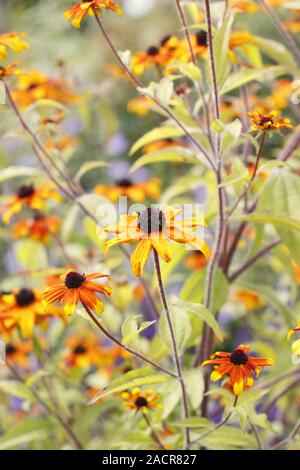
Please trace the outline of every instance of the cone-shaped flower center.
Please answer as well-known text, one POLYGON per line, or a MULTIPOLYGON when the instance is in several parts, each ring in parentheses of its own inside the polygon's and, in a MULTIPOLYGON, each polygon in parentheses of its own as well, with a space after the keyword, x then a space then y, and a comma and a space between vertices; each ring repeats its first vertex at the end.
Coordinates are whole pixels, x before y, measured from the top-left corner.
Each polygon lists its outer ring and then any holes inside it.
POLYGON ((158 54, 159 53, 159 49, 155 46, 152 46, 147 49, 147 54, 151 56, 154 56, 158 54))
POLYGON ((231 362, 235 365, 239 365, 246 364, 248 361, 248 357, 242 350, 238 349, 231 354, 230 358, 230 362, 231 362))
POLYGON ((82 345, 78 345, 73 351, 74 354, 84 354, 86 352, 86 348, 82 345))
POLYGON ((149 208, 139 214, 138 219, 138 228, 144 232, 149 234, 152 233, 161 232, 164 228, 166 221, 164 213, 160 209, 156 208, 149 208))
POLYGON ((128 187, 132 186, 133 183, 132 182, 129 178, 124 178, 116 181, 116 185, 122 187, 128 187))
POLYGON ((135 404, 137 408, 147 407, 148 406, 148 402, 147 399, 141 396, 139 397, 135 400, 135 404))
POLYGON ((170 35, 166 35, 166 36, 162 38, 161 42, 161 46, 164 46, 172 36, 170 35))
POLYGON ((16 303, 21 307, 27 306, 31 304, 35 301, 35 297, 33 291, 29 289, 23 288, 16 294, 16 303))
POLYGON ((208 42, 208 36, 206 31, 202 30, 196 34, 197 45, 198 44, 200 46, 207 46, 208 42))
POLYGON ((8 356, 14 353, 16 350, 15 346, 11 345, 13 344, 8 344, 6 347, 6 355, 8 355, 8 356))
POLYGON ((81 286, 85 279, 85 276, 79 273, 75 272, 70 272, 66 275, 65 282, 66 287, 71 288, 77 288, 81 286))
POLYGON ((17 192, 17 194, 19 198, 23 198, 30 197, 34 192, 34 188, 33 184, 29 184, 31 185, 24 185, 20 186, 17 192))
POLYGON ((273 124, 273 119, 270 117, 264 117, 261 119, 259 124, 262 126, 266 124, 270 125, 271 127, 273 124))

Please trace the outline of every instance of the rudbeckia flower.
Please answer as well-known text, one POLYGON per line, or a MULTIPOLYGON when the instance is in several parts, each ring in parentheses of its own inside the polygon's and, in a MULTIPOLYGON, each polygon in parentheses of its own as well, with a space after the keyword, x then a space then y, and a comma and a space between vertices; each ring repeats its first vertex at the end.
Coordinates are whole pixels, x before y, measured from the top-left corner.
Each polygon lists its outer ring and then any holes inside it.
POLYGON ((154 66, 158 67, 162 67, 165 63, 164 57, 160 54, 160 48, 156 46, 151 46, 145 51, 141 51, 133 54, 131 61, 131 69, 134 74, 138 75, 142 75, 146 69, 154 66))
POLYGON ((143 147, 143 154, 148 154, 165 149, 175 147, 186 147, 186 145, 184 142, 170 138, 166 138, 168 139, 163 139, 152 142, 148 144, 143 147))
POLYGON ((72 368, 76 367, 83 368, 93 366, 109 367, 113 366, 118 359, 121 358, 122 353, 122 349, 115 345, 104 347, 99 343, 99 339, 96 337, 84 337, 72 336, 67 339, 66 343, 70 351, 64 358, 65 365, 72 368))
POLYGON ((16 340, 11 340, 6 346, 5 350, 6 358, 6 362, 11 365, 14 365, 22 367, 27 367, 29 364, 29 356, 32 351, 32 341, 16 340))
POLYGON ((247 290, 238 290, 235 294, 236 299, 244 305, 248 311, 251 311, 264 305, 264 303, 260 295, 259 295, 255 292, 247 290))
POLYGON ((72 90, 71 84, 60 77, 56 78, 49 77, 37 70, 23 70, 18 73, 19 76, 16 88, 12 92, 12 97, 19 107, 25 108, 41 99, 48 99, 57 101, 61 103, 73 103, 77 101, 77 97, 72 90))
POLYGON ((135 202, 143 202, 147 196, 154 199, 158 199, 160 195, 160 189, 161 183, 159 179, 155 178, 149 180, 144 182, 138 183, 134 182, 128 178, 117 180, 115 186, 103 185, 98 185, 94 188, 94 192, 101 195, 106 196, 109 200, 113 202, 117 202, 120 196, 126 196, 135 202))
POLYGON ((207 52, 208 50, 208 35, 206 31, 204 30, 200 30, 199 32, 191 36, 191 41, 194 53, 199 56, 200 56, 207 52))
POLYGON ((200 251, 194 250, 187 255, 184 262, 185 265, 188 269, 197 270, 203 269, 207 264, 207 259, 204 254, 200 251))
POLYGON ((130 100, 127 105, 127 111, 130 113, 138 115, 139 117, 143 117, 147 115, 149 113, 151 106, 152 102, 151 101, 148 97, 143 96, 139 96, 130 100))
POLYGON ((97 12, 101 13, 103 9, 110 10, 115 12, 121 16, 122 14, 122 10, 118 4, 111 0, 83 0, 65 11, 64 15, 67 20, 71 20, 74 28, 79 29, 81 22, 86 15, 94 16, 94 8, 97 12))
POLYGON ((41 323, 47 316, 52 316, 61 317, 61 309, 51 306, 46 312, 41 303, 41 292, 37 289, 33 289, 21 288, 14 291, 10 294, 3 296, 3 303, 0 309, 0 321, 3 325, 5 329, 10 329, 13 327, 19 326, 21 333, 24 337, 32 337, 35 324, 41 323))
POLYGON ((14 52, 18 53, 29 48, 29 45, 26 39, 25 39, 27 35, 24 33, 13 32, 11 33, 0 34, 0 58, 6 58, 7 56, 7 48, 11 48, 14 52))
POLYGON ((124 401, 125 408, 132 410, 141 411, 142 413, 147 414, 149 410, 156 408, 161 408, 162 406, 161 404, 157 403, 159 399, 159 395, 155 395, 153 391, 149 390, 143 393, 140 388, 134 388, 132 391, 124 392, 120 395, 124 401))
POLYGON ((209 365, 213 365, 214 367, 210 377, 214 383, 224 377, 229 377, 229 385, 232 386, 234 395, 239 395, 248 388, 253 386, 254 382, 254 376, 258 376, 262 367, 273 365, 273 360, 268 358, 258 358, 253 356, 249 356, 248 354, 250 347, 242 344, 237 347, 232 353, 226 352, 217 352, 211 356, 211 359, 203 362, 201 366, 209 365))
POLYGON ((166 262, 171 262, 171 257, 169 239, 182 244, 188 244, 200 251, 208 258, 210 257, 210 249, 207 243, 202 239, 197 237, 191 229, 201 225, 205 225, 204 220, 199 220, 195 217, 183 219, 174 218, 183 211, 168 207, 163 210, 156 208, 148 208, 139 213, 128 215, 121 215, 119 223, 115 226, 111 227, 106 227, 105 231, 117 234, 116 238, 107 241, 105 245, 105 253, 112 247, 124 243, 138 243, 131 257, 131 262, 133 273, 138 277, 142 276, 144 266, 152 250, 156 250, 159 256, 166 262))
POLYGON ((46 184, 42 187, 37 188, 32 184, 27 184, 19 187, 16 193, 10 199, 8 203, 0 208, 0 212, 5 212, 2 216, 3 222, 7 224, 10 220, 13 215, 20 212, 23 208, 27 206, 35 210, 43 210, 45 207, 45 201, 48 199, 54 200, 61 203, 61 198, 56 189, 48 184, 46 184))
POLYGON ((252 123, 251 131, 270 131, 279 130, 283 128, 293 128, 293 126, 290 122, 290 118, 283 118, 275 119, 278 115, 278 111, 273 111, 267 114, 263 114, 258 112, 248 112, 248 116, 249 116, 252 123))
POLYGON ((37 213, 32 217, 21 220, 15 223, 12 229, 12 234, 14 238, 29 238, 40 242, 46 244, 50 241, 51 235, 55 235, 59 232, 60 226, 60 219, 55 216, 45 216, 40 213, 37 213))
POLYGON ((48 308, 48 305, 60 301, 63 303, 65 313, 69 316, 73 314, 79 301, 97 313, 101 313, 104 308, 103 301, 95 294, 98 293, 107 296, 111 296, 111 288, 106 285, 93 281, 94 279, 108 277, 107 275, 101 273, 97 273, 85 275, 74 271, 69 271, 61 276, 62 282, 56 285, 52 285, 45 289, 42 302, 45 308, 48 308))

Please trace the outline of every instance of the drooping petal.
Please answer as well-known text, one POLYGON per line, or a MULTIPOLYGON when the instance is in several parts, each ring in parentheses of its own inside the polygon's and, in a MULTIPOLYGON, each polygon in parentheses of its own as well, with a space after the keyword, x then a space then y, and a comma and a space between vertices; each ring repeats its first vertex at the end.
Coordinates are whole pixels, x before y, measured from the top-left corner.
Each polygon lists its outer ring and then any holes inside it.
POLYGON ((166 262, 170 262, 172 259, 171 254, 169 241, 165 238, 161 237, 159 238, 151 237, 151 242, 153 246, 161 258, 166 262))
POLYGON ((142 275, 144 266, 147 261, 150 254, 152 248, 152 244, 150 240, 148 239, 144 239, 140 240, 133 253, 131 257, 131 262, 133 274, 139 277, 142 275))
POLYGON ((102 313, 104 308, 104 305, 102 301, 96 294, 85 287, 83 286, 82 286, 78 289, 79 293, 79 297, 82 303, 97 313, 102 313))
POLYGON ((76 288, 71 288, 73 289, 68 289, 63 298, 63 304, 65 313, 69 316, 73 315, 74 312, 79 300, 79 296, 78 289, 76 288))

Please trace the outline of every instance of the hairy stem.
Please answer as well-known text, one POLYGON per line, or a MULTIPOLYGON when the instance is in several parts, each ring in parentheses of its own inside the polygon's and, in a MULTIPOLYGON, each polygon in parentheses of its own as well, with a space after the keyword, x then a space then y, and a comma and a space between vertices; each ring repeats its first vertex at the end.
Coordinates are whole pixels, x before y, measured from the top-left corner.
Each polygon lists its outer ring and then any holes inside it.
MULTIPOLYGON (((176 338, 170 313, 166 297, 161 274, 159 256, 156 250, 154 250, 154 259, 155 265, 158 284, 162 302, 164 309, 168 325, 172 343, 175 363, 178 379, 181 387, 182 395, 184 417, 188 419, 189 415, 188 402, 186 388, 185 384, 182 370, 181 361, 177 345, 176 338)), ((190 433, 188 428, 185 428, 185 432, 186 444, 188 446, 190 442, 190 433)))

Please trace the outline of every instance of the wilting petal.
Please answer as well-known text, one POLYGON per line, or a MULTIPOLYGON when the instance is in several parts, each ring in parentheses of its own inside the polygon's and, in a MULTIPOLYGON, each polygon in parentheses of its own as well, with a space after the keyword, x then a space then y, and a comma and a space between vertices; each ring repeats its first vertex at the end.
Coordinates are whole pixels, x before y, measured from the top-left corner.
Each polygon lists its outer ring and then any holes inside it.
POLYGON ((151 242, 153 246, 161 258, 166 262, 170 262, 172 258, 171 257, 170 246, 168 240, 165 238, 157 238, 151 237, 151 242))
POLYGON ((131 257, 131 262, 132 268, 134 275, 138 276, 139 277, 141 276, 143 272, 143 268, 148 259, 149 256, 152 248, 152 244, 150 240, 148 239, 142 239, 144 240, 140 240, 133 253, 131 257))

